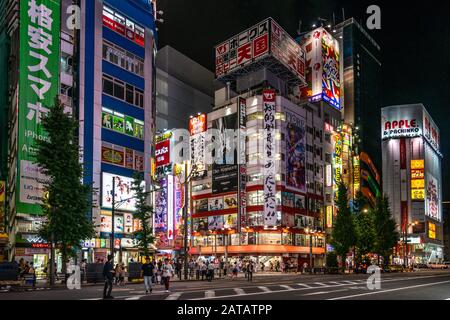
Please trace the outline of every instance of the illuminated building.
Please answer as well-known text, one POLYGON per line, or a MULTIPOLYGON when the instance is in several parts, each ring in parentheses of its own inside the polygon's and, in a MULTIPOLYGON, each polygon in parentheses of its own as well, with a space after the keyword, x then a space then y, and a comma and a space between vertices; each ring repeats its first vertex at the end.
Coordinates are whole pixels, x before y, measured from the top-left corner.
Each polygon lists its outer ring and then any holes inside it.
MULTIPOLYGON (((10 238, 10 257, 32 259, 39 265, 37 270, 40 276, 48 257, 48 244, 36 235, 42 222, 40 205, 42 196, 42 188, 29 157, 24 150, 40 135, 31 133, 23 137, 23 132, 40 133, 39 115, 46 111, 45 106, 51 106, 58 94, 61 101, 80 120, 79 143, 83 151, 84 183, 91 185, 100 191, 93 198, 94 205, 86 214, 96 225, 97 237, 82 244, 84 257, 90 262, 97 259, 105 260, 108 252, 111 228, 111 188, 112 176, 117 177, 116 202, 132 196, 129 190, 133 171, 146 172, 146 186, 150 187, 150 161, 155 119, 154 95, 155 75, 154 64, 156 49, 155 2, 142 0, 64 1, 41 0, 29 1, 1 0, 3 17, 1 29, 2 39, 7 38, 9 45, 1 46, 3 67, 4 50, 8 50, 10 72, 2 72, 2 76, 9 74, 8 82, 10 88, 8 112, 10 125, 8 152, 8 231, 10 238), (46 28, 52 32, 52 47, 46 48, 44 44, 31 46, 34 50, 24 46, 28 42, 22 38, 28 36, 28 26, 46 28), (51 9, 52 21, 29 14, 35 4, 39 13, 42 5, 51 9), (75 19, 75 24, 65 23, 72 20, 70 6, 78 3, 81 8, 80 20, 75 19), (44 54, 47 64, 36 64, 36 53, 44 54), (35 89, 43 84, 46 89, 47 82, 51 85, 48 91, 35 89), (30 70, 34 70, 35 78, 26 78, 30 70), (27 110, 31 102, 36 110, 27 110), (40 102, 43 107, 36 109, 40 102)), ((134 200, 128 200, 118 205, 116 219, 116 248, 124 253, 115 256, 125 262, 131 257, 130 245, 132 241, 134 200)))
POLYGON ((381 181, 380 177, 381 161, 381 147, 376 138, 379 128, 379 111, 381 107, 381 87, 381 48, 362 26, 352 18, 333 27, 333 36, 340 41, 343 82, 341 98, 344 106, 343 113, 344 122, 352 126, 354 131, 354 143, 355 157, 359 157, 361 162, 360 167, 360 179, 361 191, 372 207, 374 206, 374 200, 381 192, 381 181))
POLYGON ((442 155, 440 151, 440 134, 439 129, 422 104, 415 104, 411 105, 392 106, 381 109, 381 123, 383 166, 383 191, 389 197, 391 211, 399 228, 402 239, 407 238, 408 246, 401 245, 398 251, 399 255, 397 262, 403 263, 405 255, 408 263, 435 263, 443 260, 442 179, 441 175, 442 155))
POLYGON ((250 259, 265 264, 267 270, 271 264, 275 266, 279 262, 291 260, 300 266, 305 262, 309 264, 310 236, 313 240, 312 249, 315 266, 323 266, 325 252, 323 200, 324 170, 323 135, 324 121, 318 106, 308 102, 301 102, 291 94, 293 89, 304 83, 304 51, 272 19, 268 19, 230 39, 216 46, 216 75, 222 88, 216 91, 215 109, 207 115, 208 129, 220 132, 218 149, 211 155, 217 162, 207 166, 206 174, 192 180, 192 213, 193 227, 191 255, 222 259, 228 255, 230 263, 239 258, 250 259), (225 153, 227 142, 224 132, 228 129, 244 129, 248 138, 241 137, 235 152, 225 153), (280 47, 286 48, 281 55, 280 47), (309 230, 317 232, 308 235, 309 230))

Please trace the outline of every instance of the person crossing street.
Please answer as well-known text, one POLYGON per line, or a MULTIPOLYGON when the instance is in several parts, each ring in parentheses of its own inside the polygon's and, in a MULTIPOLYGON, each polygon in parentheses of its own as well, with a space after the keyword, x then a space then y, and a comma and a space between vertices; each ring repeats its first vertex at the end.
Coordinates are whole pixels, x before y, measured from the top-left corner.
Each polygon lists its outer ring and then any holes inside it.
POLYGON ((145 290, 146 289, 145 293, 148 294, 149 292, 152 293, 152 277, 153 279, 155 269, 154 264, 150 263, 150 258, 147 256, 145 260, 147 262, 141 266, 141 277, 145 278, 144 279, 145 290))
POLYGON ((111 293, 113 285, 114 275, 115 272, 112 260, 113 260, 113 255, 111 254, 106 258, 109 259, 105 262, 103 270, 103 275, 105 282, 103 293, 103 299, 112 299, 111 293))

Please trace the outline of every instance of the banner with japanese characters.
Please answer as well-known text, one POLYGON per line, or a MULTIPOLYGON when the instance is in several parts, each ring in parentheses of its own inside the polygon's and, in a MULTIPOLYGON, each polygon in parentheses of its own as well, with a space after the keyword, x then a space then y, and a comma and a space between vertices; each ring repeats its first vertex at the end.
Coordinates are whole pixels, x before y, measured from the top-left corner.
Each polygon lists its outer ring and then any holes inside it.
POLYGON ((41 170, 34 162, 34 157, 36 153, 36 141, 49 139, 42 126, 41 120, 54 104, 59 88, 60 44, 60 10, 61 2, 53 0, 31 0, 21 1, 20 12, 20 67, 18 121, 18 195, 17 212, 36 215, 41 212, 40 204, 42 203, 43 183, 47 178, 42 174, 41 170))
POLYGON ((276 192, 276 180, 275 176, 276 172, 275 165, 275 152, 276 106, 276 91, 268 89, 263 91, 263 103, 264 125, 265 136, 263 149, 264 151, 264 176, 263 174, 264 182, 264 226, 273 227, 277 225, 277 215, 276 192))

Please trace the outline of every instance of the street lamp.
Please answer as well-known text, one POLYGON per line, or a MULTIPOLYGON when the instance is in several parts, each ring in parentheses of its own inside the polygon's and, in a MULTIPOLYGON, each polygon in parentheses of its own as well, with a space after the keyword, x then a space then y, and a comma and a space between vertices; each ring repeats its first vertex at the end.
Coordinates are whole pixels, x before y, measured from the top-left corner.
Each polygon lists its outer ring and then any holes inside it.
POLYGON ((184 232, 184 245, 183 249, 184 257, 184 279, 187 280, 188 278, 188 263, 187 257, 188 235, 188 184, 197 170, 198 169, 196 164, 193 164, 190 172, 189 175, 187 174, 188 170, 188 163, 186 160, 185 164, 185 168, 184 191, 184 206, 183 210, 184 232))
POLYGON ((409 223, 406 225, 403 231, 403 247, 404 245, 403 256, 404 254, 403 264, 405 268, 408 266, 408 254, 410 253, 407 253, 408 247, 408 231, 409 227, 418 225, 419 223, 418 221, 414 221, 416 222, 409 223))
POLYGON ((309 228, 306 228, 305 231, 309 236, 309 244, 310 250, 309 254, 310 262, 310 274, 312 274, 313 256, 313 246, 312 237, 313 235, 316 231, 309 228))

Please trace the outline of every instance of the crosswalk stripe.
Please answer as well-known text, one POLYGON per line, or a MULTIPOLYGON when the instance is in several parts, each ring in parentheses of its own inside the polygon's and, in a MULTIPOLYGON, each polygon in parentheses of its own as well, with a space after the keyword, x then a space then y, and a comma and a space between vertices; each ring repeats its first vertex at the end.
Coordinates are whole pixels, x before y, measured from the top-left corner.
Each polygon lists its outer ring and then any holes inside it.
POLYGON ((236 294, 241 295, 245 294, 245 291, 243 289, 239 288, 234 288, 234 292, 235 290, 236 294))
POLYGON ((271 290, 266 287, 262 286, 258 287, 258 288, 265 292, 270 292, 271 290))
POLYGON ((124 299, 127 300, 138 300, 143 297, 145 296, 140 295, 138 296, 134 296, 124 299))
POLYGON ((211 290, 207 290, 209 291, 205 291, 205 298, 211 298, 215 297, 215 291, 211 290))
POLYGON ((181 293, 175 293, 170 295, 164 300, 177 300, 181 295, 181 293))
POLYGON ((293 290, 295 289, 290 286, 286 285, 281 285, 279 286, 288 290, 293 290))
POLYGON ((357 282, 351 281, 344 281, 345 283, 354 284, 359 284, 357 282))
POLYGON ((312 288, 312 287, 306 284, 300 283, 299 283, 296 285, 302 286, 308 288, 312 288))
POLYGON ((319 282, 317 282, 313 283, 321 286, 328 286, 326 284, 319 282))

